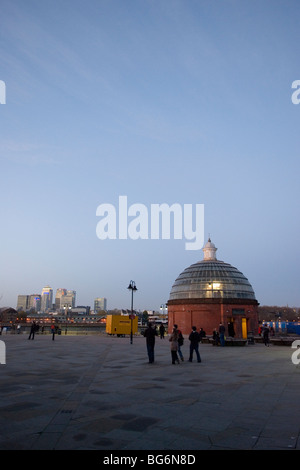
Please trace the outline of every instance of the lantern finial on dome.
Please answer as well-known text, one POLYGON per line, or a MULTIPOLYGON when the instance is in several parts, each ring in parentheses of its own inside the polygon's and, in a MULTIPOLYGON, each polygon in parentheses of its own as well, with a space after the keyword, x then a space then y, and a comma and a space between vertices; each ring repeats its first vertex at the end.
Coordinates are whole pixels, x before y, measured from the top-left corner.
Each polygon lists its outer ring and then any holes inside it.
POLYGON ((211 241, 210 237, 209 236, 208 241, 203 248, 204 256, 204 260, 207 261, 212 261, 217 260, 216 255, 217 248, 215 246, 211 241))

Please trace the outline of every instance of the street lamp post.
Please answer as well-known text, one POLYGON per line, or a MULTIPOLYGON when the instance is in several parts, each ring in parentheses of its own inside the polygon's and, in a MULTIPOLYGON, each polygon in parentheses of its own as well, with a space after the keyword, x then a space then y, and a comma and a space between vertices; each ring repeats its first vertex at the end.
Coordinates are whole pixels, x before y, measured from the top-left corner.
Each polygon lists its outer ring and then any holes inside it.
POLYGON ((137 290, 137 288, 134 281, 131 280, 129 285, 128 288, 130 291, 131 289, 131 317, 130 315, 131 321, 131 328, 130 341, 131 345, 133 341, 133 292, 137 290))

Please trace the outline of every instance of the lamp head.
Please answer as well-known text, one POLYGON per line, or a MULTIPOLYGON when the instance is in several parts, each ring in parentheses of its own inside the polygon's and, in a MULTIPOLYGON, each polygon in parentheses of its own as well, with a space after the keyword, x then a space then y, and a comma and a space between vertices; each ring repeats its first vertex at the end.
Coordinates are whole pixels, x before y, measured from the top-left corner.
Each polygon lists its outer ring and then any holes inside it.
POLYGON ((137 288, 134 281, 130 281, 128 288, 129 289, 135 291, 137 290, 137 288))

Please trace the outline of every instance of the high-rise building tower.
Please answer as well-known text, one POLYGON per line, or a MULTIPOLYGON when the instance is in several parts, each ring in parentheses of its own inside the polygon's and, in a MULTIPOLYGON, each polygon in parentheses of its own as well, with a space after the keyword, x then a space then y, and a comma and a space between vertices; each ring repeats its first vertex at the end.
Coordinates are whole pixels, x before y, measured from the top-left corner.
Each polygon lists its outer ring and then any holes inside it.
POLYGON ((42 289, 41 300, 41 311, 44 313, 52 309, 53 293, 53 289, 49 286, 47 286, 42 289))
POLYGON ((107 299, 105 298, 96 298, 94 301, 94 312, 96 312, 100 310, 107 310, 107 299))
POLYGON ((33 294, 28 296, 28 309, 31 310, 35 310, 36 312, 40 312, 41 310, 41 295, 37 294, 33 294))
POLYGON ((18 295, 17 307, 17 311, 26 311, 28 308, 28 295, 18 295))
POLYGON ((67 295, 67 289, 62 288, 58 288, 60 289, 57 289, 55 299, 55 308, 58 312, 59 311, 63 308, 61 304, 61 300, 63 296, 67 295))
POLYGON ((65 295, 62 295, 61 298, 61 306, 60 308, 65 310, 70 308, 74 308, 75 307, 76 299, 76 291, 72 290, 67 290, 65 295))
POLYGON ((38 313, 41 309, 41 295, 37 294, 34 294, 30 295, 18 295, 17 311, 21 311, 19 310, 26 311, 34 310, 38 313))

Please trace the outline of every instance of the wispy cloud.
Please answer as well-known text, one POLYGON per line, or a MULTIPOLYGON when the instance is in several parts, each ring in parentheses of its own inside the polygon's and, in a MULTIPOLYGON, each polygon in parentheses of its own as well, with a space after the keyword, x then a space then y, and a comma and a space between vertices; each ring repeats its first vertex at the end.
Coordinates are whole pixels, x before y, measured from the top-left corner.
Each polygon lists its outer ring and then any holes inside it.
POLYGON ((92 81, 94 77, 94 71, 83 54, 79 52, 76 46, 81 43, 79 37, 73 42, 68 40, 68 34, 64 38, 55 28, 55 23, 51 29, 51 22, 47 23, 45 17, 47 13, 41 8, 33 14, 35 10, 26 8, 4 1, 2 8, 2 15, 0 19, 0 35, 3 39, 3 45, 2 63, 9 72, 14 80, 21 76, 23 85, 30 84, 31 86, 25 88, 34 90, 33 83, 46 88, 50 86, 59 88, 65 93, 76 94, 79 98, 84 99, 88 97, 88 87, 79 83, 92 81), (77 83, 77 87, 73 86, 77 83))
MULTIPOLYGON (((36 143, 24 142, 19 142, 10 140, 0 142, 0 151, 1 159, 16 163, 21 163, 29 165, 55 165, 60 164, 59 160, 51 156, 47 155, 49 152, 49 148, 45 149, 42 145, 36 143)), ((53 154, 57 154, 57 150, 51 149, 53 152, 53 154)))

